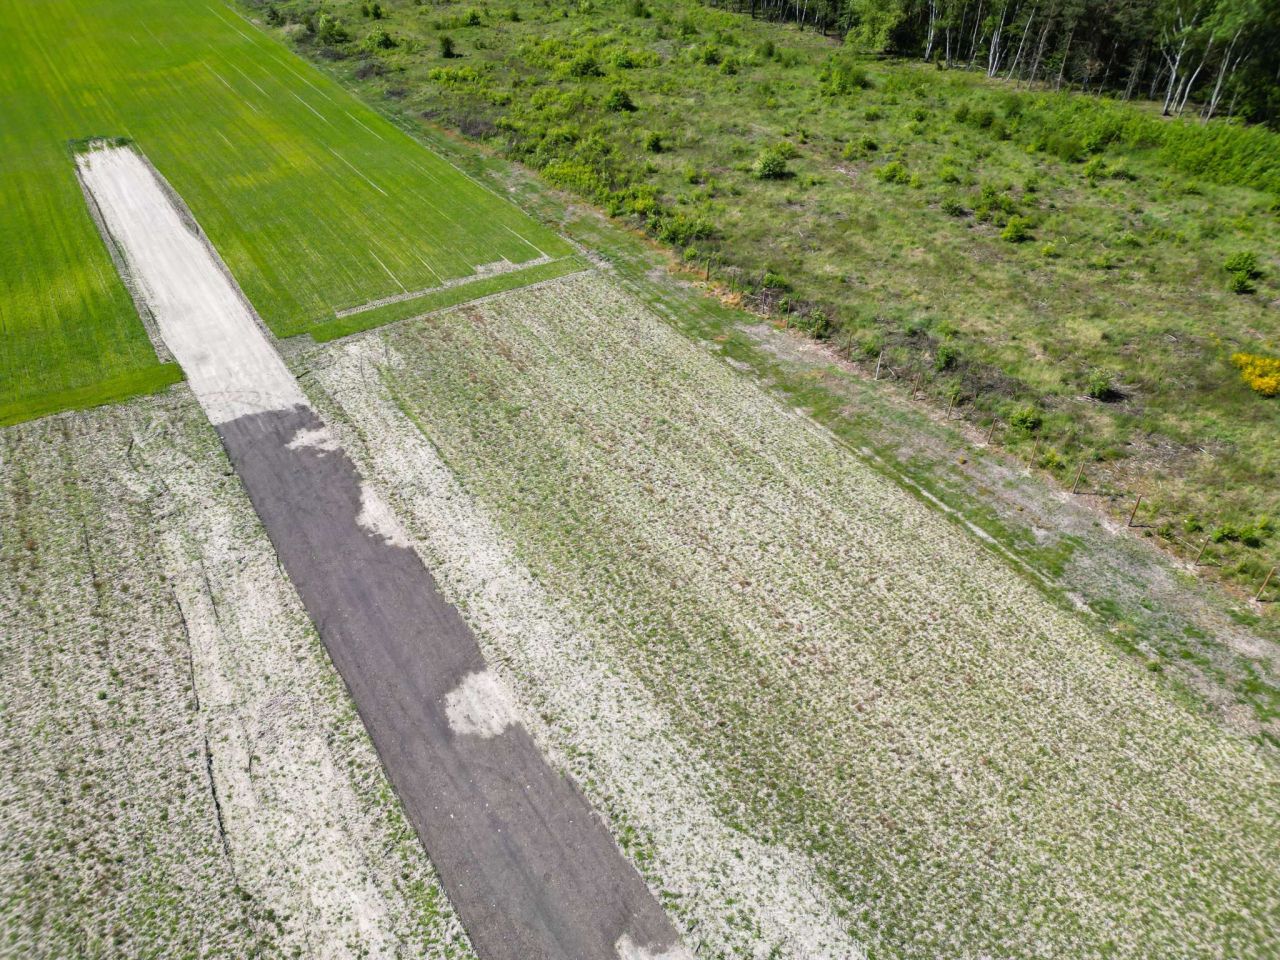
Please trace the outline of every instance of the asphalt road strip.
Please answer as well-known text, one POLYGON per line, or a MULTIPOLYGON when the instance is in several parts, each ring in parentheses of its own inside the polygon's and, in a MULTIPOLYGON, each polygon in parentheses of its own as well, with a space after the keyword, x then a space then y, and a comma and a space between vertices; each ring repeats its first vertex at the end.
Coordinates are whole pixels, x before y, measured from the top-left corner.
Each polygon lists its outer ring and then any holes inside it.
POLYGON ((664 912, 575 785, 547 763, 519 718, 518 705, 485 663, 475 638, 454 607, 446 602, 393 514, 371 489, 308 402, 230 276, 189 215, 145 161, 130 148, 103 148, 77 156, 78 170, 160 331, 220 437, 284 566, 352 696, 379 756, 480 957, 505 960, 692 960, 664 912))

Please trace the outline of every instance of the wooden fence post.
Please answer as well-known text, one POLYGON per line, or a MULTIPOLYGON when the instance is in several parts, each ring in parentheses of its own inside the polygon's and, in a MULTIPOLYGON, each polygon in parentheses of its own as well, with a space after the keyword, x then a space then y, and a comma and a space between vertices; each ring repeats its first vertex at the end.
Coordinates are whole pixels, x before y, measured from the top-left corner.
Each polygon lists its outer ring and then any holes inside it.
POLYGON ((1269 584, 1277 569, 1274 565, 1265 578, 1254 599, 1256 602, 1260 602, 1264 592, 1269 584))
POLYGON ((1073 494, 1077 493, 1080 481, 1081 480, 1084 468, 1084 461, 1082 460, 1074 480, 1071 492, 1073 494))
POLYGON ((1206 536, 1199 550, 1193 563, 1196 566, 1200 565, 1201 559, 1206 550, 1211 538, 1206 536))
POLYGON ((874 378, 872 379, 878 381, 880 373, 883 356, 883 348, 878 355, 874 378))
POLYGON ((956 396, 955 394, 952 394, 949 403, 945 416, 949 419, 953 408, 955 404, 956 396))
POLYGON ((993 419, 991 426, 986 439, 986 442, 988 445, 992 443, 994 433, 998 424, 998 421, 993 419))
POLYGON ((1137 512, 1142 502, 1143 496, 1139 494, 1127 521, 1127 526, 1132 527, 1137 512))

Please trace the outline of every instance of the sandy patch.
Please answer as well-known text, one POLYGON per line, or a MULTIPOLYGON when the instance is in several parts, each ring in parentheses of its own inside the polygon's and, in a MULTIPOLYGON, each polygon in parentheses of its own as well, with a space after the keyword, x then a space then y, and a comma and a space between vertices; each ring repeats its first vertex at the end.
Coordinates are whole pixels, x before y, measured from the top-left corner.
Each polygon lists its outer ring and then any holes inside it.
POLYGON ((680 944, 665 950, 652 950, 635 944, 629 935, 624 935, 616 945, 618 960, 694 960, 692 953, 680 944))
POLYGON ((306 449, 312 449, 322 452, 334 452, 340 448, 336 438, 328 428, 322 427, 320 428, 303 428, 298 430, 286 446, 289 450, 306 449))
POLYGON ((369 533, 380 538, 387 544, 395 547, 406 548, 410 546, 409 540, 399 522, 378 493, 366 484, 361 487, 361 508, 357 518, 358 524, 369 533))
POLYGON ((517 711, 509 690, 500 677, 490 669, 469 674, 446 698, 446 713, 451 730, 456 734, 489 738, 499 735, 510 726, 520 723, 517 711))

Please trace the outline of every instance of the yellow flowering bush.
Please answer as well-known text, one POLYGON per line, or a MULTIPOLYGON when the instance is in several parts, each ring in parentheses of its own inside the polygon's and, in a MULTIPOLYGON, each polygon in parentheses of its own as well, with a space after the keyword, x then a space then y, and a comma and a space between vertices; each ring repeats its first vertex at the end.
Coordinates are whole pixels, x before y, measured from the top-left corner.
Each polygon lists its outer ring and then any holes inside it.
POLYGON ((1265 396, 1275 396, 1280 394, 1280 359, 1239 352, 1232 355, 1231 360, 1240 369, 1242 378, 1247 385, 1257 392, 1265 396))

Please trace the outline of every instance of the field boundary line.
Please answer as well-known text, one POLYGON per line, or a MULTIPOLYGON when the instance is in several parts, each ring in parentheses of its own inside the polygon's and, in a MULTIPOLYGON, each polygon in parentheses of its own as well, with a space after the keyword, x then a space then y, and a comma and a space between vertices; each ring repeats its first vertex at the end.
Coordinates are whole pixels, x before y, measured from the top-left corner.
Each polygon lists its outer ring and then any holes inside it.
MULTIPOLYGON (((567 259, 567 257, 552 258, 545 254, 533 260, 517 263, 504 259, 485 264, 478 265, 470 275, 445 281, 433 286, 395 294, 352 307, 334 311, 334 317, 341 318, 357 315, 383 306, 427 296, 435 292, 469 284, 484 279, 567 259)), ((439 278, 438 273, 424 261, 425 265, 439 278)))
POLYGON ((583 257, 575 254, 521 270, 508 271, 445 287, 431 288, 426 294, 346 316, 315 325, 299 333, 309 335, 314 342, 321 343, 361 333, 387 325, 415 320, 465 304, 485 302, 495 297, 532 289, 592 270, 594 266, 583 257), (408 311, 383 318, 375 316, 378 311, 389 310, 401 304, 406 305, 408 311), (528 273, 540 273, 546 269, 552 274, 523 282, 516 282, 528 273), (497 287, 468 297, 474 288, 485 286, 491 282, 497 287), (426 301, 421 309, 417 309, 420 301, 426 301))

